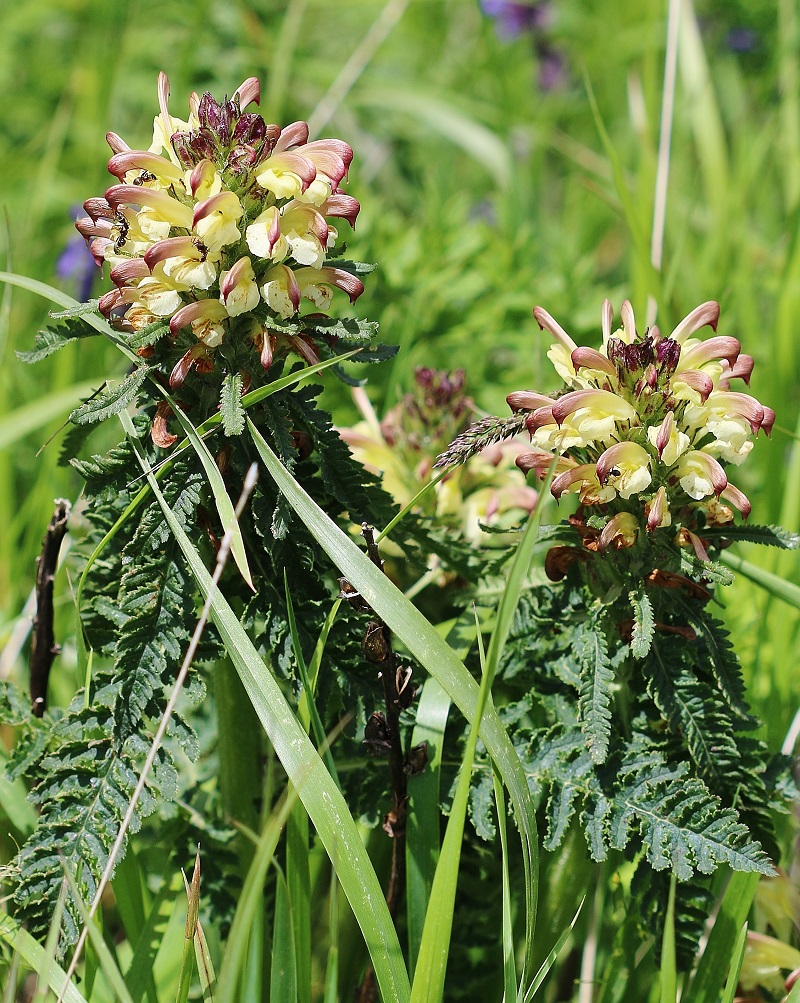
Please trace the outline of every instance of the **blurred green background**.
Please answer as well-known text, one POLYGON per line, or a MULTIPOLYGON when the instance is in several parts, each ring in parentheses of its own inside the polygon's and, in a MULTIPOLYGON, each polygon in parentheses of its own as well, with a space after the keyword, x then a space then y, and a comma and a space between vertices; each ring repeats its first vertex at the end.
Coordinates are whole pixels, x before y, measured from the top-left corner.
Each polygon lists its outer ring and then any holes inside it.
MULTIPOLYGON (((580 343, 597 343, 601 299, 631 299, 643 328, 647 296, 657 294, 662 331, 706 298, 722 302, 720 333, 736 336, 756 361, 752 392, 778 412, 776 430, 733 478, 753 501, 753 520, 799 529, 800 455, 797 450, 800 274, 797 234, 800 187, 800 90, 798 14, 794 0, 687 3, 680 45, 663 271, 659 278, 648 267, 666 32, 666 0, 554 0, 530 5, 512 25, 494 0, 360 0, 272 2, 37 0, 11 5, 7 0, 0 11, 0 166, 2 267, 76 291, 77 278, 57 278, 57 263, 73 234, 70 210, 108 187, 106 131, 112 129, 137 148, 150 143, 158 70, 166 70, 172 83, 171 111, 181 116, 191 89, 229 95, 250 74, 262 79, 262 112, 269 122, 309 119, 314 133, 344 138, 356 152, 347 187, 363 204, 350 254, 378 264, 356 309, 381 323, 382 339, 402 347, 394 362, 369 371, 369 394, 380 413, 394 401, 420 365, 466 369, 469 389, 479 407, 500 414, 512 388, 555 389, 546 340, 530 316, 534 304, 543 304, 580 343)), ((5 286, 0 327, 0 647, 10 638, 34 579, 36 554, 56 496, 77 498, 80 479, 58 461, 58 440, 36 455, 81 395, 120 371, 119 355, 96 340, 72 345, 33 369, 15 359, 46 319, 46 302, 5 286)), ((726 592, 728 614, 770 742, 779 745, 800 697, 794 649, 798 616, 742 579, 726 592)), ((773 571, 797 581, 796 557, 744 553, 773 571)), ((355 418, 348 389, 336 385, 327 396, 340 424, 355 418)), ((23 659, 6 657, 1 670, 25 678, 23 659)), ((68 631, 69 584, 61 581, 63 628, 68 631)), ((117 435, 111 426, 97 433, 96 445, 117 435)), ((93 295, 105 289, 98 274, 93 295)))

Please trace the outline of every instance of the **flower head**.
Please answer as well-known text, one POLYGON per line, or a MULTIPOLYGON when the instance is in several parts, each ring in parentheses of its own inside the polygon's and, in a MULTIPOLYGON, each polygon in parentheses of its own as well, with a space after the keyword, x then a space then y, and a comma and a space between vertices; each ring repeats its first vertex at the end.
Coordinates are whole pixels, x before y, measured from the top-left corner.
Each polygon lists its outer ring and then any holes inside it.
POLYGON ((308 302, 315 310, 328 309, 335 290, 344 290, 352 303, 365 288, 350 265, 329 263, 341 253, 332 219, 343 219, 353 227, 359 211, 358 201, 340 190, 354 153, 346 143, 332 138, 309 142, 308 126, 300 121, 283 128, 246 109, 260 100, 260 87, 255 77, 244 81, 229 100, 191 94, 187 119, 175 118, 169 111, 169 82, 162 72, 158 82, 158 110, 149 149, 131 149, 115 132, 106 135, 113 154, 107 165, 116 182, 102 196, 85 202, 86 216, 76 222, 97 263, 108 262, 114 289, 100 299, 100 308, 122 332, 131 335, 160 323, 178 343, 147 339, 146 352, 164 358, 172 387, 180 385, 192 368, 206 373, 214 369, 216 354, 223 345, 238 355, 246 348, 267 370, 278 352, 294 352, 307 360, 320 358, 313 342, 331 340, 323 325, 314 325, 319 316, 302 312, 308 302), (190 335, 204 348, 194 353, 190 335))
MULTIPOLYGON (((384 487, 401 506, 407 504, 424 484, 432 480, 435 457, 454 437, 470 425, 474 407, 466 394, 464 373, 461 369, 451 373, 424 367, 415 370, 415 387, 379 422, 362 390, 355 391, 355 399, 365 419, 353 427, 339 429, 353 455, 369 469, 381 475, 384 487)), ((457 530, 472 543, 496 542, 499 537, 483 534, 481 525, 503 528, 534 507, 538 493, 526 486, 513 461, 525 447, 520 441, 489 445, 472 458, 468 465, 458 468, 441 480, 423 502, 426 513, 435 516, 438 522, 457 530)))
POLYGON ((725 466, 742 464, 753 447, 753 440, 761 430, 769 434, 775 414, 748 394, 730 388, 731 380, 749 381, 753 359, 742 354, 737 339, 716 334, 719 317, 718 303, 706 302, 688 314, 666 338, 655 327, 639 334, 630 302, 621 305, 621 327, 613 332, 613 309, 606 299, 601 314, 602 345, 597 349, 579 346, 547 311, 537 306, 533 317, 555 339, 548 355, 566 386, 563 392, 550 397, 527 390, 509 394, 511 410, 525 414, 534 450, 517 458, 523 470, 535 469, 543 478, 554 457, 559 458, 551 488, 554 497, 576 492, 586 515, 580 518, 591 519, 591 541, 600 527, 603 553, 612 541, 625 540, 626 546, 661 534, 682 547, 691 547, 705 561, 707 554, 701 539, 703 526, 725 524, 734 518, 727 501, 746 518, 751 506, 742 492, 728 481, 725 466), (715 335, 703 341, 695 335, 703 326, 711 326, 715 335), (637 536, 634 525, 646 531, 637 536))

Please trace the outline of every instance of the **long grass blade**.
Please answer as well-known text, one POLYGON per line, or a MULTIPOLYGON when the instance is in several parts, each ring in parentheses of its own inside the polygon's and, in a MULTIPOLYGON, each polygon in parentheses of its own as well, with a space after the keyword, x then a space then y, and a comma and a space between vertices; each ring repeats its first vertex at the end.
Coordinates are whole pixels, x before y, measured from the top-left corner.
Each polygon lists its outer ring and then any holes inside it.
POLYGON ((77 402, 89 395, 96 389, 97 381, 76 383, 62 390, 42 396, 33 403, 21 407, 5 415, 0 422, 0 450, 5 449, 17 442, 25 439, 33 432, 55 419, 62 416, 75 407, 77 402))
POLYGON ((242 576, 249 587, 255 591, 245 551, 243 538, 234 509, 234 505, 228 493, 220 470, 213 456, 193 425, 186 417, 177 403, 171 402, 171 408, 201 462, 213 494, 216 508, 225 534, 231 532, 231 553, 242 576))
POLYGON ((298 992, 297 963, 294 936, 294 926, 288 886, 281 869, 277 867, 276 903, 274 916, 272 962, 270 982, 270 1000, 279 1000, 283 1003, 298 1003, 299 997, 298 992))
POLYGON ((37 984, 32 1003, 40 1003, 48 998, 49 992, 50 972, 55 960, 61 928, 62 919, 66 903, 67 887, 66 880, 63 880, 54 911, 52 915, 45 945, 45 954, 41 968, 37 970, 37 984))
POLYGON ((517 999, 516 984, 516 972, 513 937, 509 850, 507 836, 505 799, 502 784, 495 770, 493 774, 493 783, 498 822, 498 828, 501 844, 502 894, 502 951, 503 963, 504 1003, 510 1003, 517 999))
POLYGON ((721 999, 721 1003, 734 1003, 739 977, 745 954, 747 938, 748 924, 744 922, 731 957, 730 969, 724 991, 721 999))
MULTIPOLYGON (((32 972, 45 972, 45 968, 46 950, 8 914, 0 913, 0 938, 25 964, 32 972)), ((86 999, 72 982, 68 982, 65 971, 58 965, 53 962, 47 971, 48 987, 55 993, 63 993, 64 1003, 87 1003, 86 999)))
POLYGON ((733 570, 738 572, 761 587, 770 594, 778 598, 797 609, 800 609, 800 586, 760 567, 734 554, 723 552, 719 559, 733 570))
POLYGON ((544 960, 523 997, 523 1003, 531 1003, 537 991, 543 982, 571 935, 585 902, 585 897, 580 903, 568 927, 562 932, 553 948, 544 960))
POLYGON ((677 994, 677 981, 675 935, 675 899, 677 878, 674 871, 671 878, 669 895, 662 940, 660 995, 660 1003, 675 1003, 677 994))
POLYGON ((442 1003, 445 977, 448 962, 465 820, 467 811, 472 769, 482 715, 490 697, 490 678, 484 654, 481 634, 478 630, 478 644, 482 673, 482 681, 476 706, 460 767, 459 777, 439 860, 437 865, 423 931, 411 993, 411 1003, 442 1003))
POLYGON ((724 983, 733 950, 749 912, 759 880, 758 874, 735 872, 731 876, 724 893, 720 907, 692 979, 683 994, 681 1003, 717 1003, 721 987, 724 983))
POLYGON ((413 976, 440 849, 440 793, 441 763, 445 729, 452 699, 433 676, 425 681, 418 703, 415 725, 411 740, 412 747, 426 742, 428 759, 425 771, 409 783, 410 803, 407 821, 406 863, 406 902, 410 971, 413 976))
MULTIPOLYGON (((73 876, 64 863, 64 873, 74 902, 81 917, 82 922, 87 930, 90 942, 97 957, 101 971, 116 995, 119 1003, 133 1003, 132 997, 98 925, 90 915, 87 907, 83 901, 80 890, 73 876)), ((64 1000, 68 999, 65 994, 64 1000)))

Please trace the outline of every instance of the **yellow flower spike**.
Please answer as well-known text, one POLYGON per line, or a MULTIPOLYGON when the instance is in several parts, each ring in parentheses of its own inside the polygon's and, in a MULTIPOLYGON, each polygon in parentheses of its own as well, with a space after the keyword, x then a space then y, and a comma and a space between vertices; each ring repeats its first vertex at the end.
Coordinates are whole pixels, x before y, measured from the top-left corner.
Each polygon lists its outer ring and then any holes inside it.
POLYGON ((224 305, 220 301, 213 299, 203 299, 186 305, 175 312, 170 321, 170 330, 173 335, 183 328, 190 325, 195 336, 208 347, 218 347, 222 342, 225 334, 224 321, 229 315, 224 305))
POLYGON ((669 510, 669 504, 665 487, 662 485, 651 500, 645 504, 645 511, 647 531, 652 533, 655 529, 671 525, 671 516, 669 510))
POLYGON ((164 223, 190 230, 192 226, 192 210, 166 192, 146 188, 142 186, 120 184, 113 186, 106 191, 105 197, 112 209, 122 205, 137 205, 142 208, 138 214, 140 223, 143 214, 157 223, 164 223))
POLYGON ((270 206, 265 210, 246 228, 245 239, 248 247, 252 254, 258 257, 276 262, 281 261, 289 255, 289 246, 281 231, 281 215, 277 206, 270 206))
POLYGON ((152 141, 149 151, 158 154, 164 150, 169 158, 176 166, 180 166, 170 140, 176 132, 196 129, 198 125, 196 110, 190 114, 188 122, 171 116, 168 109, 168 101, 170 92, 169 79, 163 71, 159 73, 157 90, 160 113, 154 120, 152 141))
POLYGON ((152 276, 141 279, 136 288, 136 297, 150 312, 160 317, 171 317, 184 303, 180 292, 188 291, 189 287, 182 283, 176 281, 164 273, 162 264, 158 264, 152 276))
POLYGON ((286 265, 278 264, 267 270, 264 276, 266 280, 261 288, 262 297, 269 307, 282 319, 286 319, 296 313, 300 303, 301 295, 295 272, 286 265))
POLYGON ((671 339, 681 345, 692 334, 706 325, 711 326, 716 333, 720 311, 719 304, 715 301, 707 301, 692 310, 676 327, 670 335, 671 339))
POLYGON ((590 463, 576 465, 553 478, 550 491, 557 500, 565 493, 579 492, 582 501, 586 504, 600 504, 613 500, 616 496, 616 491, 613 487, 601 485, 598 479, 595 465, 590 463))
POLYGON ((634 407, 622 397, 612 392, 600 389, 585 389, 571 392, 558 399, 553 405, 552 410, 554 420, 559 424, 579 410, 590 412, 599 418, 612 417, 616 420, 630 422, 637 418, 637 413, 634 407))
POLYGON ((187 170, 184 175, 186 188, 196 200, 202 201, 220 193, 223 186, 222 177, 212 162, 207 159, 202 159, 191 170, 187 170))
POLYGON ((158 263, 163 263, 163 272, 173 281, 184 284, 191 289, 208 289, 216 279, 216 266, 206 258, 205 254, 195 238, 187 236, 169 238, 152 245, 144 255, 144 262, 153 270, 158 263))

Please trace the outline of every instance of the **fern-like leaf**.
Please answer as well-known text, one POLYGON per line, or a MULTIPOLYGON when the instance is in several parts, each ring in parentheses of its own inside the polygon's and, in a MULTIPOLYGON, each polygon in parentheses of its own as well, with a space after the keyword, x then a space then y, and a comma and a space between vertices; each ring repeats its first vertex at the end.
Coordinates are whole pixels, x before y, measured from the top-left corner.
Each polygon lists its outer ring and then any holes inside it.
POLYGON ((767 525, 752 525, 738 524, 724 527, 716 527, 704 529, 702 534, 704 538, 714 541, 723 540, 730 542, 736 541, 747 542, 777 547, 781 549, 797 549, 800 545, 800 535, 786 530, 779 526, 767 525))
POLYGON ((715 619, 686 599, 681 599, 682 604, 687 613, 688 621, 698 634, 698 639, 704 650, 707 662, 718 684, 721 696, 741 720, 751 727, 755 724, 745 698, 745 687, 740 665, 729 639, 729 633, 721 622, 715 619))
POLYGON ((632 827, 636 826, 640 831, 648 861, 656 871, 671 867, 679 879, 688 880, 696 870, 709 875, 720 864, 725 863, 735 870, 774 875, 774 869, 759 843, 752 841, 734 810, 723 808, 701 780, 689 776, 685 765, 667 766, 656 752, 623 764, 619 772, 620 787, 615 794, 608 821, 609 841, 612 848, 623 849, 630 840, 632 827))
POLYGON ((717 694, 696 675, 691 665, 687 668, 680 658, 670 659, 670 646, 656 641, 653 645, 648 666, 648 692, 675 736, 682 738, 700 775, 713 784, 715 789, 724 784, 724 775, 738 759, 737 745, 730 714, 726 715, 717 694))
POLYGON ((127 407, 137 396, 150 371, 150 366, 139 366, 120 383, 112 387, 108 387, 86 401, 72 412, 69 417, 70 421, 77 424, 82 424, 100 422, 113 415, 117 414, 127 407))
POLYGON ((241 401, 243 385, 241 373, 227 373, 221 387, 220 400, 220 409, 224 431, 227 436, 237 436, 243 432, 245 425, 245 410, 241 401))
POLYGON ((17 357, 26 364, 34 364, 53 354, 70 343, 83 338, 94 336, 98 336, 98 332, 78 318, 71 318, 52 327, 42 329, 36 335, 33 350, 26 352, 17 352, 17 357))
POLYGON ((634 613, 634 620, 631 645, 631 650, 634 657, 641 659, 645 657, 650 650, 655 630, 655 622, 652 604, 644 588, 641 586, 629 593, 629 597, 634 613))
POLYGON ((593 761, 601 765, 606 759, 611 731, 611 696, 610 689, 614 681, 614 674, 610 664, 605 633, 603 628, 601 615, 595 614, 578 627, 574 636, 575 651, 581 665, 582 683, 580 697, 580 711, 583 732, 593 761))

